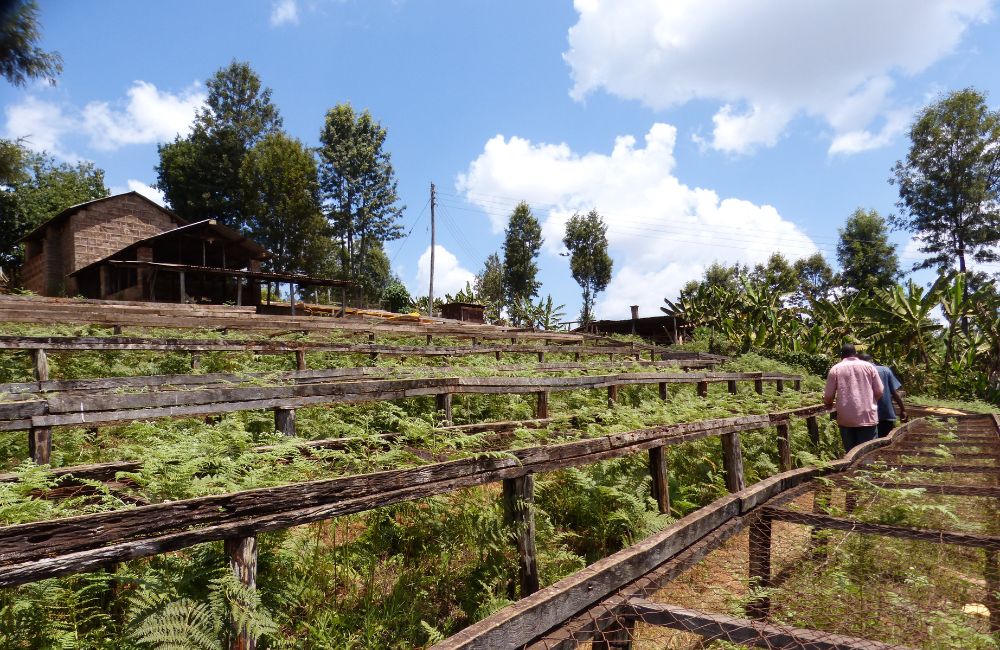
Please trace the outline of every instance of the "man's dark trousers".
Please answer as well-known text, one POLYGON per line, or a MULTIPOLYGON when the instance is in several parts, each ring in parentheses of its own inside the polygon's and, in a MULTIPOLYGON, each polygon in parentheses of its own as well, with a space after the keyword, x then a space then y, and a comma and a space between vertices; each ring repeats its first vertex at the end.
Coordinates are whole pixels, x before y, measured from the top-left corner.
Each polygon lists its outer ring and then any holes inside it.
POLYGON ((877 435, 879 438, 886 437, 891 430, 895 428, 896 420, 880 420, 877 426, 877 435))
POLYGON ((845 452, 849 451, 854 447, 875 438, 878 432, 877 424, 872 426, 852 427, 839 427, 845 452))

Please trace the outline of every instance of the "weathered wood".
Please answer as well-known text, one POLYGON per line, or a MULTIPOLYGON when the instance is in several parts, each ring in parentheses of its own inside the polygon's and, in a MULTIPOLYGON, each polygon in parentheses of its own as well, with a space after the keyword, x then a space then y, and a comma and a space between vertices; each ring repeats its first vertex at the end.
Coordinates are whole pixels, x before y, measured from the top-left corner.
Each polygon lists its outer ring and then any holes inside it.
POLYGON ((45 465, 49 464, 50 460, 52 441, 51 436, 51 428, 47 427, 33 427, 29 430, 28 437, 28 453, 30 457, 36 465, 45 465))
POLYGON ((538 419, 542 419, 549 418, 549 391, 540 391, 536 393, 536 402, 535 417, 538 419))
POLYGON ((292 408, 279 408, 274 409, 275 430, 285 436, 291 437, 296 435, 296 411, 292 408))
MULTIPOLYGON (((534 477, 530 473, 525 476, 503 480, 503 496, 505 520, 510 529, 517 548, 519 560, 519 597, 523 598, 539 590, 539 582, 535 538, 534 503, 534 477)), ((514 599, 513 589, 510 594, 514 599)))
MULTIPOLYGON (((230 567, 238 581, 246 587, 252 590, 256 589, 257 565, 257 538, 253 535, 245 537, 229 538, 225 540, 224 547, 225 552, 229 559, 230 567)), ((230 637, 228 645, 229 650, 255 650, 258 641, 245 627, 240 625, 236 619, 231 617, 230 622, 230 637)))
POLYGON ((706 398, 708 395, 708 382, 704 381, 697 382, 697 394, 699 397, 706 398))
POLYGON ((818 527, 857 533, 939 543, 952 544, 980 548, 1000 548, 1000 536, 957 532, 870 523, 821 514, 801 512, 765 506, 766 513, 773 519, 818 527))
POLYGON ((790 439, 790 428, 788 422, 783 422, 776 425, 777 435, 777 441, 779 460, 779 467, 782 472, 792 470, 792 459, 790 439))
POLYGON ((453 422, 452 405, 452 395, 449 391, 444 393, 441 393, 436 396, 436 408, 438 412, 442 414, 444 425, 449 425, 453 422))
POLYGON ((816 416, 810 416, 806 418, 806 424, 810 442, 814 451, 818 449, 820 444, 820 434, 818 421, 816 416))
POLYGON ((301 349, 295 351, 296 363, 296 367, 298 371, 302 371, 307 370, 306 351, 301 349))
POLYGON ((609 407, 613 407, 618 401, 619 395, 619 388, 618 384, 608 385, 607 389, 608 403, 609 407))
POLYGON ((658 387, 659 397, 662 401, 666 401, 669 399, 668 386, 667 382, 659 382, 658 387))
POLYGON ((792 381, 793 389, 800 392, 802 389, 802 384, 801 379, 793 379, 792 381))
POLYGON ((669 472, 668 461, 664 446, 652 447, 648 450, 650 472, 652 479, 652 488, 653 498, 657 502, 659 513, 664 514, 670 514, 671 508, 669 486, 669 472))
POLYGON ((729 616, 656 603, 644 599, 632 598, 622 612, 646 624, 667 627, 698 635, 707 641, 722 640, 730 643, 771 649, 788 648, 807 648, 811 650, 907 650, 903 646, 888 644, 864 638, 851 637, 818 630, 794 628, 785 625, 771 624, 729 616))
POLYGON ((744 468, 740 437, 738 431, 721 435, 724 471, 727 489, 732 493, 736 493, 745 489, 744 468))
MULTIPOLYGON (((771 567, 772 519, 767 515, 769 511, 765 510, 758 519, 750 524, 749 531, 749 580, 752 588, 763 591, 770 589, 772 580, 771 567)), ((770 609, 770 598, 766 595, 762 595, 748 602, 746 609, 747 613, 751 618, 758 619, 768 618, 770 609)))
POLYGON ((784 392, 784 380, 782 379, 776 379, 775 382, 776 391, 779 395, 780 394, 784 392))
POLYGON ((49 381, 49 366, 45 349, 40 348, 31 350, 33 366, 33 374, 37 382, 49 381))
POLYGON ((737 381, 735 380, 727 380, 727 389, 730 394, 737 394, 738 390, 737 381))
POLYGON ((763 395, 764 391, 763 383, 763 379, 754 379, 754 389, 757 394, 763 395))
POLYGON ((192 370, 196 370, 200 368, 200 354, 197 352, 192 352, 190 356, 190 366, 192 370))

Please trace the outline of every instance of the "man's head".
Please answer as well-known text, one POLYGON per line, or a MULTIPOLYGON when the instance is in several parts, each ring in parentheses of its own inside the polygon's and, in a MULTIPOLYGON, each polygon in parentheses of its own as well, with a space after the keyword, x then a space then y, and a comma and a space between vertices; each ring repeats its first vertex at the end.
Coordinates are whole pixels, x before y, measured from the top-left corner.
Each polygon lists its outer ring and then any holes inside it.
POLYGON ((841 358, 853 357, 857 355, 857 353, 855 345, 850 343, 845 343, 841 348, 840 354, 841 358))
POLYGON ((874 364, 874 360, 872 356, 871 355, 866 353, 858 354, 858 358, 863 361, 874 364))

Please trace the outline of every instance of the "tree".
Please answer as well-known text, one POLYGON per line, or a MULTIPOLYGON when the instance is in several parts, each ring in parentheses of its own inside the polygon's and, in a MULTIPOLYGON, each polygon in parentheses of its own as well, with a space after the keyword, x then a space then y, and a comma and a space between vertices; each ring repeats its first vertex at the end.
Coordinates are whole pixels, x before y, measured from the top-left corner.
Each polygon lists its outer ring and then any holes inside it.
POLYGON ((869 295, 876 289, 886 290, 893 286, 900 274, 895 245, 889 242, 886 223, 876 210, 867 210, 858 207, 839 231, 839 241, 837 247, 837 258, 841 268, 840 281, 843 286, 869 295))
POLYGON ((249 232, 251 237, 271 252, 272 256, 267 265, 274 271, 313 274, 319 274, 331 244, 327 231, 327 225, 320 210, 316 162, 311 153, 301 142, 280 132, 267 135, 250 150, 244 158, 240 172, 249 232))
POLYGON ((349 102, 332 107, 327 113, 320 137, 322 145, 319 150, 321 196, 328 220, 341 241, 344 258, 343 265, 352 281, 357 281, 368 272, 366 266, 371 258, 371 251, 382 248, 382 243, 402 237, 402 230, 399 221, 404 209, 399 203, 396 178, 390 154, 384 149, 388 131, 366 111, 357 115, 349 102))
POLYGON ((38 8, 36 0, 14 0, 4 3, 0 10, 0 74, 15 86, 23 87, 29 79, 40 79, 45 78, 54 85, 56 76, 62 72, 62 57, 56 52, 46 52, 36 45, 41 37, 38 21, 38 8))
POLYGON ((835 283, 834 273, 822 254, 818 252, 808 257, 797 260, 793 265, 794 272, 798 279, 798 287, 792 299, 793 303, 800 307, 807 305, 810 298, 828 298, 835 283))
POLYGON ((952 268, 957 259, 959 272, 967 272, 967 255, 979 262, 992 262, 1000 259, 995 247, 1000 241, 1000 111, 989 111, 984 94, 969 88, 950 93, 919 112, 910 130, 911 145, 905 161, 896 162, 890 182, 898 183, 900 200, 897 204, 902 213, 889 218, 894 226, 917 234, 922 242, 921 251, 931 255, 913 268, 952 268))
POLYGON ((268 135, 279 131, 282 122, 277 109, 271 102, 271 89, 262 86, 260 78, 246 62, 233 61, 230 65, 217 71, 206 83, 208 93, 205 106, 197 112, 191 135, 158 146, 160 162, 156 169, 158 178, 157 185, 174 211, 191 222, 214 218, 229 226, 246 231, 248 226, 247 202, 240 173, 244 158, 253 147, 268 135))
POLYGON ((109 191, 104 184, 104 172, 89 162, 80 162, 73 165, 58 162, 49 155, 30 152, 22 148, 18 156, 22 166, 0 189, 0 265, 15 275, 23 262, 23 250, 17 241, 38 226, 68 207, 91 200, 108 196, 109 191))
POLYGON ((402 313, 408 311, 412 302, 412 298, 406 286, 398 276, 393 276, 388 283, 382 294, 382 302, 385 308, 389 311, 402 313))
POLYGON ((486 319, 492 323, 500 323, 504 299, 503 265, 497 253, 492 253, 486 259, 482 270, 476 275, 473 287, 474 292, 484 304, 486 319))
POLYGON ((583 302, 581 313, 581 321, 585 324, 593 320, 593 307, 598 293, 606 289, 611 279, 613 262, 608 253, 607 227, 597 210, 591 210, 586 216, 575 214, 567 221, 563 243, 570 252, 570 268, 573 279, 581 286, 583 302))
POLYGON ((536 262, 542 243, 541 228, 526 202, 521 201, 516 207, 510 216, 503 247, 504 253, 503 279, 505 303, 512 320, 519 322, 523 321, 520 307, 530 302, 530 299, 538 295, 540 284, 536 279, 538 268, 536 262))

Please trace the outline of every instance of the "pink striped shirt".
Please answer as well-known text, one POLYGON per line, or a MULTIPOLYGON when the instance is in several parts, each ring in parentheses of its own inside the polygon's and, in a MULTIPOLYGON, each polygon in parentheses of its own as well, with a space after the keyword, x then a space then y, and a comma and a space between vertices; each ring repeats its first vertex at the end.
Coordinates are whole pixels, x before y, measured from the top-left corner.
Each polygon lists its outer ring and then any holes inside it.
POLYGON ((878 425, 877 401, 883 394, 883 385, 874 365, 854 357, 847 357, 832 367, 828 375, 824 395, 824 403, 828 406, 833 405, 836 396, 837 424, 844 427, 855 427, 878 425))

